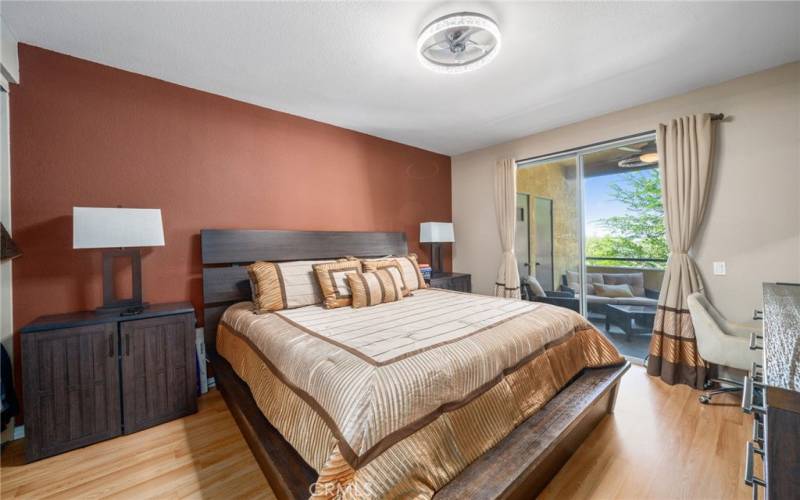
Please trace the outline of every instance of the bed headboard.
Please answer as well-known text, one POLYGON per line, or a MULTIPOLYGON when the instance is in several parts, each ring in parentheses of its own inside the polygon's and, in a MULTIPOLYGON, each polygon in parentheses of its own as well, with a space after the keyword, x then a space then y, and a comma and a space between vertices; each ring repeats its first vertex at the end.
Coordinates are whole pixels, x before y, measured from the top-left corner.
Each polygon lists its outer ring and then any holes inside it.
POLYGON ((203 270, 204 334, 207 352, 215 350, 215 337, 217 325, 222 314, 231 304, 252 298, 246 266, 255 261, 281 261, 331 259, 344 256, 373 257, 388 255, 406 255, 408 251, 406 236, 404 232, 357 232, 205 229, 201 231, 201 247, 203 270))

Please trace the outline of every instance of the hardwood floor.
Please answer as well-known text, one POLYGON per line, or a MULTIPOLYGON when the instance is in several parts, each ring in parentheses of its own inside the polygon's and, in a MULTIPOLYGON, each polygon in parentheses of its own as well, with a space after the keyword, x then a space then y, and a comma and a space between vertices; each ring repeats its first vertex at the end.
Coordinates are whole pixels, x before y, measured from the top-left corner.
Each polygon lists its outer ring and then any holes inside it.
POLYGON ((218 391, 212 391, 199 399, 199 410, 196 414, 133 434, 117 438, 26 465, 22 440, 13 442, 3 451, 0 466, 0 495, 2 499, 19 498, 159 498, 250 498, 275 499, 218 391))
MULTIPOLYGON (((546 499, 589 498, 603 499, 664 498, 721 499, 750 498, 751 490, 743 484, 744 445, 752 430, 752 419, 739 410, 737 396, 727 396, 709 406, 699 405, 696 397, 698 393, 684 386, 668 386, 647 376, 641 367, 634 366, 623 379, 614 417, 606 418, 547 487, 541 497, 546 499)), ((115 497, 120 498, 232 498, 274 498, 219 393, 214 390, 200 399, 200 410, 197 414, 128 436, 118 438, 24 466, 22 441, 12 443, 3 451, 0 472, 2 497, 57 498, 115 497)))
MULTIPOLYGON (((752 490, 743 483, 745 442, 751 438, 753 418, 740 410, 740 394, 717 396, 710 405, 700 405, 696 397, 701 393, 686 386, 669 386, 647 375, 641 366, 633 366, 623 379, 614 416, 605 418, 542 493, 541 499, 646 499, 722 499, 751 498, 752 490)), ((760 462, 756 470, 760 473, 760 462)))

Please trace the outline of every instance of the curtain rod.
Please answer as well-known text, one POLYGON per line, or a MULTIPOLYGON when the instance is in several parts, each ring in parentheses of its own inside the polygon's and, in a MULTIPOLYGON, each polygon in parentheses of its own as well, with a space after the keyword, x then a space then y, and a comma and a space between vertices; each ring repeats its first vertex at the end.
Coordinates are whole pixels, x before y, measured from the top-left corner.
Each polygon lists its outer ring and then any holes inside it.
POLYGON ((723 113, 719 113, 715 114, 711 114, 711 120, 714 121, 720 121, 724 120, 725 116, 723 113))

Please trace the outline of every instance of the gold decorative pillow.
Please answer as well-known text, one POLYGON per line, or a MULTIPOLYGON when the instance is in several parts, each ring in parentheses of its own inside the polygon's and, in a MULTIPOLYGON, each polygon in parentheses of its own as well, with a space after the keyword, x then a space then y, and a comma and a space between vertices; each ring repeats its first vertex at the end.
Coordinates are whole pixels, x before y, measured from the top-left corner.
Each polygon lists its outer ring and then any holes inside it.
POLYGON ((406 288, 405 295, 414 290, 428 288, 424 280, 419 267, 416 254, 412 253, 402 257, 395 257, 390 259, 370 260, 363 261, 365 271, 372 271, 378 269, 382 266, 386 266, 388 262, 396 262, 400 269, 403 280, 403 284, 406 288))
POLYGON ((401 274, 397 266, 391 266, 371 272, 361 273, 351 273, 347 274, 347 279, 352 295, 352 307, 357 308, 391 302, 397 301, 403 299, 403 293, 401 287, 401 274))
POLYGON ((396 259, 393 258, 385 260, 362 261, 364 272, 373 272, 386 269, 393 271, 393 275, 398 279, 401 287, 402 295, 406 296, 410 295, 411 291, 406 284, 401 265, 396 259))
POLYGON ((324 300, 323 302, 326 308, 334 308, 352 305, 352 300, 351 293, 346 275, 349 273, 361 273, 361 261, 357 260, 346 260, 342 259, 336 262, 317 264, 313 266, 324 300))
POLYGON ((329 260, 321 261, 298 261, 277 263, 258 261, 247 267, 249 275, 255 312, 260 314, 285 309, 289 309, 322 303, 323 299, 318 282, 313 269, 314 264, 334 262, 329 260))

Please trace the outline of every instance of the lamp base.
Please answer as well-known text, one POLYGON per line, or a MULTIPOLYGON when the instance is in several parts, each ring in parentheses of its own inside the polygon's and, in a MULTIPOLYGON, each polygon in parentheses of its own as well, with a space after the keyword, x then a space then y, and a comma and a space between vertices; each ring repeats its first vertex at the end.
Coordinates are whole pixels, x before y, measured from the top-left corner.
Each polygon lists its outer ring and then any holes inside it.
POLYGON ((431 250, 431 260, 430 264, 432 269, 432 274, 439 274, 443 272, 443 267, 441 247, 441 243, 430 242, 431 250))
POLYGON ((103 305, 97 308, 96 312, 102 314, 108 314, 131 315, 140 314, 148 305, 142 301, 141 256, 138 248, 132 249, 119 249, 107 250, 103 252, 103 305), (130 258, 131 274, 131 294, 129 298, 120 299, 115 294, 113 261, 118 258, 130 258))

